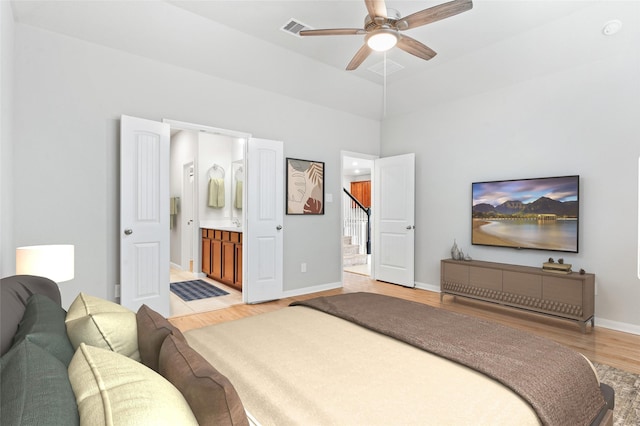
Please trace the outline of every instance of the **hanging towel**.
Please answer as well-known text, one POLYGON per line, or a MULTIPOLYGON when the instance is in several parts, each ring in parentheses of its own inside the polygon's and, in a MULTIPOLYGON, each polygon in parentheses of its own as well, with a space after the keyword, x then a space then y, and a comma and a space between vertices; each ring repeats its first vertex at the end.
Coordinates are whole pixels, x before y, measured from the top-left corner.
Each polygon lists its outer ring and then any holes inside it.
POLYGON ((242 197, 243 185, 243 181, 237 181, 236 184, 235 198, 235 202, 234 205, 236 209, 242 209, 242 197))
POLYGON ((170 215, 177 215, 178 213, 179 197, 171 197, 170 200, 170 215))
POLYGON ((212 178, 209 182, 209 196, 208 203, 209 207, 218 208, 224 207, 225 203, 225 194, 224 179, 216 178, 212 178))
POLYGON ((179 197, 171 197, 170 200, 170 214, 169 219, 170 229, 173 229, 175 224, 178 212, 179 206, 179 197))

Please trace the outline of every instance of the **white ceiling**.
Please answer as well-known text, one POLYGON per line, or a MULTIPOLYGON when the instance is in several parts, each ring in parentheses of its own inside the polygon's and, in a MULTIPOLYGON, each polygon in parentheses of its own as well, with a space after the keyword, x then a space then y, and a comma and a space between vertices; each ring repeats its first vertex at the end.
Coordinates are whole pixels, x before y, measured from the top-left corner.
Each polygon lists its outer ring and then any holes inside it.
MULTIPOLYGON (((475 0, 473 9, 441 21, 407 31, 408 35, 426 44, 438 53, 433 60, 423 61, 397 49, 388 53, 386 57, 405 68, 388 76, 386 83, 386 105, 382 105, 384 80, 382 76, 367 69, 383 61, 383 54, 372 55, 355 71, 347 72, 344 68, 363 42, 363 36, 295 37, 279 29, 292 18, 314 28, 361 28, 366 12, 364 0, 214 1, 95 1, 33 1, 17 0, 12 2, 15 21, 22 23, 245 84, 378 120, 385 114, 391 116, 531 79, 543 74, 578 66, 619 54, 640 40, 640 1, 590 0, 475 0), (612 37, 603 37, 601 30, 604 23, 614 17, 623 21, 622 32, 612 37)), ((396 9, 404 16, 443 2, 430 0, 397 1, 387 0, 387 7, 396 9)))
POLYGON ((366 175, 371 175, 374 161, 370 159, 360 158, 348 156, 344 156, 342 165, 343 171, 343 176, 356 177, 366 175))
MULTIPOLYGON (((343 70, 363 43, 364 36, 334 36, 303 38, 290 35, 278 30, 292 18, 315 29, 328 28, 363 28, 364 19, 367 13, 364 0, 322 1, 197 1, 171 1, 175 5, 243 32, 337 68, 343 70)), ((434 49, 439 54, 431 61, 424 61, 395 48, 387 54, 387 58, 405 67, 403 71, 388 76, 388 83, 429 69, 437 64, 481 49, 486 46, 565 16, 588 6, 588 2, 572 1, 518 1, 474 0, 475 7, 470 11, 424 26, 404 32, 434 49)), ((394 1, 387 0, 387 7, 397 10, 403 16, 440 4, 447 0, 394 1)), ((377 53, 367 59, 359 69, 352 73, 381 85, 383 78, 367 69, 383 61, 384 55, 377 53)))

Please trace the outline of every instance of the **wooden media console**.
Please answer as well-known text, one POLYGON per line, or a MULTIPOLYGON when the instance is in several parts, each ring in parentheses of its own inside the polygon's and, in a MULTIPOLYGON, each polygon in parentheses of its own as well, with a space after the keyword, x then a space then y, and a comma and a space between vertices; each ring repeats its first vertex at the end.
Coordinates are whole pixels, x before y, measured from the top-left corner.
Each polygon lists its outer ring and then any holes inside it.
POLYGON ((544 271, 540 268, 479 261, 463 261, 447 259, 441 261, 440 301, 446 294, 490 302, 574 321, 579 324, 582 332, 586 333, 586 325, 589 321, 594 326, 595 275, 578 273, 560 274, 544 271))

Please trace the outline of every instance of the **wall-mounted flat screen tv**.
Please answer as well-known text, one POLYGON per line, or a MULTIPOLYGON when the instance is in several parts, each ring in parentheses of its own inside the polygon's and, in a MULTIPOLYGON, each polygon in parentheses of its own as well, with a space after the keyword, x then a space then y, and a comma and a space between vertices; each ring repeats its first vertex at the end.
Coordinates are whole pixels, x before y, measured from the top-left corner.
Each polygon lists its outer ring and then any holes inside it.
POLYGON ((480 245, 568 252, 578 253, 579 195, 579 175, 569 176, 483 182, 472 183, 472 245, 480 245))

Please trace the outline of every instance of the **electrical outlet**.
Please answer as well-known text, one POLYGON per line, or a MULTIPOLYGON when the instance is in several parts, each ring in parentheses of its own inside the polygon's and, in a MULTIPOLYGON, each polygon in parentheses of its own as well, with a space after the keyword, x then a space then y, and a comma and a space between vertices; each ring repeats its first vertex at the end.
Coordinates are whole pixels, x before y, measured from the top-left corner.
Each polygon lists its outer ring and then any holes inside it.
POLYGON ((302 273, 306 273, 307 271, 307 265, 304 261, 302 264, 301 262, 301 271, 302 273))

